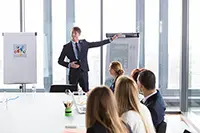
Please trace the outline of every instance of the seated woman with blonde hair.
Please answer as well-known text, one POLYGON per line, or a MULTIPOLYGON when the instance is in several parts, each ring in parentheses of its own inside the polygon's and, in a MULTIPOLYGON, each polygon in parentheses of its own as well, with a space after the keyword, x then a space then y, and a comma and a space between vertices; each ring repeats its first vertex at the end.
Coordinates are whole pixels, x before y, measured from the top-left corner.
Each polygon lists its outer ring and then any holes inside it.
POLYGON ((109 88, 102 86, 104 87, 97 87, 90 92, 88 96, 86 114, 86 121, 87 133, 132 133, 130 127, 121 120, 118 113, 118 109, 117 105, 116 100, 113 93, 112 92, 109 88))
POLYGON ((113 61, 113 63, 112 61, 109 67, 109 70, 110 74, 114 79, 114 81, 110 87, 113 92, 114 92, 115 88, 115 83, 118 77, 124 74, 124 71, 121 63, 117 61, 113 61))
POLYGON ((151 115, 147 107, 140 103, 138 97, 138 90, 137 85, 134 80, 131 79, 131 78, 124 76, 122 76, 117 79, 116 84, 115 96, 116 98, 119 110, 119 116, 121 117, 123 121, 129 124, 133 133, 155 133, 154 127, 153 124, 151 117, 151 115))

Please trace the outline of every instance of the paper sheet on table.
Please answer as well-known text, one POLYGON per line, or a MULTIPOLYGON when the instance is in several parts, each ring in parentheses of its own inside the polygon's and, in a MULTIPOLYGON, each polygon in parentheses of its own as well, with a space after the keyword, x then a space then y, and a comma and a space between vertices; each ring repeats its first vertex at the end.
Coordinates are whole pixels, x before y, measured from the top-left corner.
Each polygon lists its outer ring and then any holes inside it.
POLYGON ((86 130, 82 129, 66 129, 62 132, 65 133, 86 133, 86 130))

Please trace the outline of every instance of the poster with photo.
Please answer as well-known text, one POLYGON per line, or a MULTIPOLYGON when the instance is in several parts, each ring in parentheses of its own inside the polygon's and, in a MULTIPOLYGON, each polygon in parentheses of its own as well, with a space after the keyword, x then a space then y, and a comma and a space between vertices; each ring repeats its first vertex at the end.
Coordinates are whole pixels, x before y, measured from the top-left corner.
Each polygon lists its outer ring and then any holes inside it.
POLYGON ((27 49, 27 45, 25 44, 13 44, 13 56, 16 57, 26 57, 27 55, 27 51, 26 53, 27 49))
POLYGON ((37 55, 37 51, 36 42, 37 42, 35 33, 23 33, 19 32, 21 33, 5 33, 3 34, 4 44, 4 48, 3 53, 4 57, 3 61, 4 75, 4 84, 30 84, 37 83, 37 55))

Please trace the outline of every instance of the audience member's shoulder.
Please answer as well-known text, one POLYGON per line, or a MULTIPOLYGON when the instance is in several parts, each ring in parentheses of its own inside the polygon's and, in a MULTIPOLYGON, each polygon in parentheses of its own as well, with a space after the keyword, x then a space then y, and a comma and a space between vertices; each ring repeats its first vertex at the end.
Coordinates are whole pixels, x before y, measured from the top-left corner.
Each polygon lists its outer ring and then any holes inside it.
POLYGON ((98 122, 97 121, 94 125, 94 127, 105 127, 103 125, 98 122))
POLYGON ((150 97, 149 100, 151 104, 151 106, 156 106, 156 104, 162 104, 164 102, 163 99, 162 95, 161 95, 159 90, 157 90, 157 93, 150 97))
POLYGON ((139 104, 140 106, 141 111, 145 112, 149 112, 148 108, 143 104, 141 103, 139 104))
POLYGON ((96 122, 93 126, 87 129, 87 133, 101 133, 99 132, 103 133, 106 133, 106 129, 103 125, 98 122, 96 122))
POLYGON ((141 117, 137 112, 133 111, 129 111, 125 112, 122 116, 122 120, 129 125, 132 132, 135 133, 133 132, 140 133, 145 133, 145 128, 141 117))
POLYGON ((91 127, 87 129, 87 133, 94 133, 93 128, 94 127, 91 127))
POLYGON ((143 114, 147 119, 147 117, 151 119, 151 114, 149 110, 144 104, 140 103, 140 107, 139 105, 141 113, 143 113, 143 114))
POLYGON ((165 103, 163 98, 158 89, 157 91, 157 101, 160 105, 165 106, 165 103))
POLYGON ((155 133, 154 125, 153 124, 151 114, 149 110, 144 104, 140 103, 140 111, 144 118, 145 118, 144 121, 146 121, 147 125, 148 123, 148 128, 150 132, 151 133, 155 133))
MULTIPOLYGON (((122 118, 125 122, 129 122, 130 121, 134 122, 133 119, 137 120, 141 120, 141 117, 140 116, 137 112, 130 110, 122 114, 122 118)), ((136 122, 136 121, 135 120, 135 122, 136 122)))

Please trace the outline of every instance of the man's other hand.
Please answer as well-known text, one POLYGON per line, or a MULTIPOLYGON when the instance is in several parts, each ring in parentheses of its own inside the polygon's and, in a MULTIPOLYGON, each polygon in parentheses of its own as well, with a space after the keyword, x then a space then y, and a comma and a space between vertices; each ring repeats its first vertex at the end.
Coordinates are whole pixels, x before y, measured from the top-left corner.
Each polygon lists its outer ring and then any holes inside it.
POLYGON ((78 68, 81 66, 77 64, 76 65, 77 61, 74 61, 70 63, 70 67, 73 68, 77 69, 78 68))

